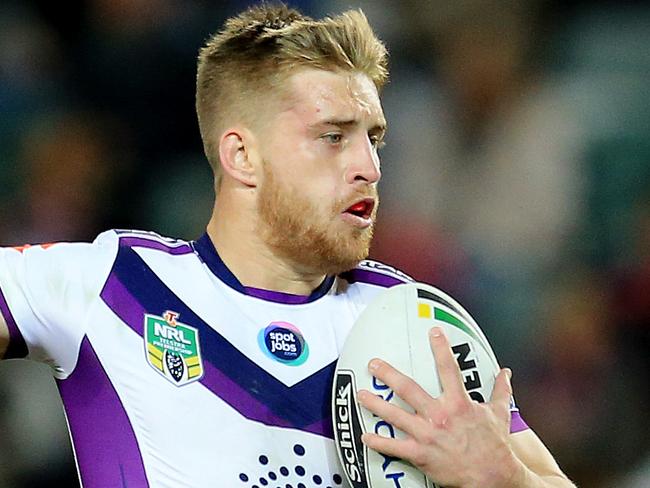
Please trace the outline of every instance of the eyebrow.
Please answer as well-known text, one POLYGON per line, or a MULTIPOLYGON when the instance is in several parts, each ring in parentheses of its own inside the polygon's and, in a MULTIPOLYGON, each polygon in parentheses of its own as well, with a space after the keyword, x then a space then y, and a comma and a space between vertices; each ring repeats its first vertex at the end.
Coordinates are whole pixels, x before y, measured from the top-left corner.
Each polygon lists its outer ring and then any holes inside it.
MULTIPOLYGON (((326 125, 330 125, 339 127, 344 128, 349 127, 353 127, 361 124, 358 119, 325 119, 310 125, 310 127, 316 127, 326 125)), ((373 126, 369 131, 380 131, 385 132, 387 127, 385 120, 382 120, 381 122, 373 126)))

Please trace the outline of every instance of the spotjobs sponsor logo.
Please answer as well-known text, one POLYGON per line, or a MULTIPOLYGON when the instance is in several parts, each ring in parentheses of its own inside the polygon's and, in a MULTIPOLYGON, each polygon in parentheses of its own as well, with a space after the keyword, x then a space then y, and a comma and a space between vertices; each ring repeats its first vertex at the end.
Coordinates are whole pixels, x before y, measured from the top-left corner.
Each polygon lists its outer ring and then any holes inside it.
POLYGON ((291 366, 297 366, 303 364, 307 359, 309 355, 309 348, 299 329, 295 326, 287 322, 278 321, 270 323, 266 328, 260 330, 258 336, 258 343, 263 352, 272 359, 291 366))

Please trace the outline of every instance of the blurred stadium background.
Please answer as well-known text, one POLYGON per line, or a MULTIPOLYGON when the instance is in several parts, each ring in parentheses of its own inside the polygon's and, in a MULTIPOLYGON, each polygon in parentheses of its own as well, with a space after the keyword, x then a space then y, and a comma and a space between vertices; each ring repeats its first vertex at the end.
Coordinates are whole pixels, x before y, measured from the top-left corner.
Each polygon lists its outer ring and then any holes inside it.
MULTIPOLYGON (((582 487, 650 487, 650 415, 650 7, 639 1, 480 0, 290 1, 314 17, 352 7, 362 7, 390 49, 392 77, 383 97, 390 129, 383 155, 382 208, 374 255, 455 295, 471 310, 491 340, 503 364, 513 367, 515 395, 526 420, 543 438, 568 474, 582 487)), ((2 0, 0 14, 0 245, 59 240, 92 240, 97 233, 110 227, 151 229, 167 235, 194 239, 201 234, 212 207, 211 172, 203 157, 194 111, 195 56, 204 39, 228 16, 248 5, 249 1, 149 0, 74 0, 66 2, 2 0)), ((0 487, 78 486, 67 433, 53 382, 45 366, 11 361, 0 365, 0 487)))

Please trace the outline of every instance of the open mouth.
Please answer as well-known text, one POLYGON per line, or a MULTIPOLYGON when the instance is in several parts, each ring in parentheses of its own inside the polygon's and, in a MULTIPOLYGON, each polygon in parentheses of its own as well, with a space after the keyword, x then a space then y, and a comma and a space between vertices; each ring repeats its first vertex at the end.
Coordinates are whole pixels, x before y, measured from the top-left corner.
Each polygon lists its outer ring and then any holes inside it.
POLYGON ((344 213, 347 213, 366 220, 370 218, 375 205, 375 200, 371 198, 367 198, 362 200, 355 203, 346 209, 344 213))

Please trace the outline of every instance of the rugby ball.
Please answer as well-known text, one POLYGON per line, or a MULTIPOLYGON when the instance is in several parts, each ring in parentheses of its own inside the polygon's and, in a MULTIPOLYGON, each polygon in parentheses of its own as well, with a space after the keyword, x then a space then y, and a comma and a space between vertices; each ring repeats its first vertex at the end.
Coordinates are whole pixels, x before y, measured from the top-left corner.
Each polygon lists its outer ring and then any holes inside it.
POLYGON ((467 311, 448 295, 431 286, 418 283, 409 283, 390 288, 380 293, 366 308, 356 321, 345 343, 335 371, 332 394, 332 416, 336 447, 343 470, 350 486, 354 488, 393 488, 397 486, 416 488, 432 488, 437 486, 421 472, 407 462, 383 455, 364 446, 361 441, 361 435, 366 432, 373 432, 386 437, 404 438, 405 434, 362 407, 356 400, 358 390, 365 389, 409 411, 414 410, 394 394, 392 390, 369 373, 368 362, 375 357, 381 358, 416 381, 433 397, 439 397, 441 391, 433 354, 430 348, 428 333, 433 326, 440 326, 448 338, 460 368, 466 390, 473 399, 480 402, 489 400, 499 368, 496 358, 485 336, 467 311))

